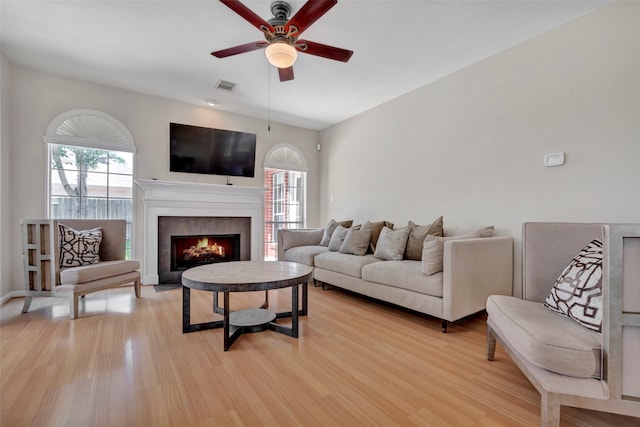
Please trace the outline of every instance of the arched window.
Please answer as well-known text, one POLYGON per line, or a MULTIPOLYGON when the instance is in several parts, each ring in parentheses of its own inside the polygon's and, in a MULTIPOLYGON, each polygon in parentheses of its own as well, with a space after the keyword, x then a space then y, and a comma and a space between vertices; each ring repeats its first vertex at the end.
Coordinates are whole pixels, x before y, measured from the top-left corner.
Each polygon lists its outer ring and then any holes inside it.
POLYGON ((43 139, 48 146, 49 157, 48 214, 49 218, 123 219, 127 220, 127 256, 131 257, 131 246, 133 207, 133 172, 135 145, 132 136, 126 127, 116 119, 102 112, 91 110, 73 110, 60 115, 51 122, 43 139))
POLYGON ((297 148, 287 144, 280 144, 271 148, 265 157, 264 168, 265 184, 267 188, 265 195, 265 210, 264 214, 265 222, 265 260, 277 260, 277 232, 281 229, 293 229, 304 228, 306 223, 306 179, 307 167, 305 158, 297 148))

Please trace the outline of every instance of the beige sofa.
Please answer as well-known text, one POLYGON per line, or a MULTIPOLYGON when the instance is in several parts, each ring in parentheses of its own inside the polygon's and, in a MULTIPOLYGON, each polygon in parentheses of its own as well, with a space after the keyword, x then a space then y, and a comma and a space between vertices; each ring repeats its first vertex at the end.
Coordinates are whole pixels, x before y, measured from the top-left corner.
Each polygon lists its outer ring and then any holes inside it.
MULTIPOLYGON (((314 266, 314 282, 328 284, 442 319, 442 331, 447 331, 447 324, 484 310, 487 297, 493 294, 512 295, 512 261, 513 242, 511 237, 491 237, 448 240, 444 242, 443 267, 442 271, 431 275, 423 274, 422 261, 405 259, 397 261, 380 260, 370 253, 362 256, 331 251, 325 246, 320 245, 324 229, 280 230, 278 237, 278 259, 314 266)), ((469 230, 459 230, 444 228, 444 238, 467 234, 469 230)))
POLYGON ((541 426, 559 426, 561 405, 618 413, 640 417, 640 366, 637 362, 640 349, 640 225, 613 225, 570 223, 525 223, 523 227, 523 299, 500 295, 489 297, 487 303, 488 322, 487 353, 488 360, 494 360, 496 340, 502 345, 514 361, 541 394, 541 426), (543 305, 557 279, 572 259, 593 239, 599 239, 602 245, 602 333, 589 329, 576 321, 553 312, 543 305))

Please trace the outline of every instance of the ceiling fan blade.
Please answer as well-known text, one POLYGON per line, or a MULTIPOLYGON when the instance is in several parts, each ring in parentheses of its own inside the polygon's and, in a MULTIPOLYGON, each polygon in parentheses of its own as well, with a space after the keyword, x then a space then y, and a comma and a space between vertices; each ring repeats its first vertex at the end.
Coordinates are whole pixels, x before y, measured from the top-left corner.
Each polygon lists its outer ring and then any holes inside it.
POLYGON ((285 28, 288 32, 291 26, 295 26, 298 30, 297 37, 330 9, 337 4, 337 0, 308 0, 300 9, 285 25, 285 28))
POLYGON ((348 62, 354 51, 339 48, 315 42, 304 40, 298 40, 296 47, 298 51, 317 56, 343 62, 348 62))
POLYGON ((237 0, 219 0, 224 4, 235 12, 247 21, 260 30, 264 32, 263 27, 266 27, 269 31, 273 32, 273 27, 269 23, 249 9, 249 8, 237 0))
POLYGON ((258 41, 236 46, 229 48, 213 52, 210 54, 218 58, 223 58, 247 52, 264 48, 269 44, 263 41, 258 41))
POLYGON ((278 68, 279 76, 281 82, 292 80, 294 79, 294 76, 293 67, 290 67, 286 68, 278 68))

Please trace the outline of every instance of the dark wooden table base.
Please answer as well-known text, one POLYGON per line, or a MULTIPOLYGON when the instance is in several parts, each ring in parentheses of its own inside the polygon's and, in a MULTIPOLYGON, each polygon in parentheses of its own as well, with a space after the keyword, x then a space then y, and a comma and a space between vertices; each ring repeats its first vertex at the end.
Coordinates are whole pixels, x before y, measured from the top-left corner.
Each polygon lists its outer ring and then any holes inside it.
POLYGON ((222 320, 192 324, 190 312, 190 288, 183 285, 183 333, 187 333, 220 328, 224 328, 224 351, 228 350, 241 334, 256 332, 268 329, 291 337, 298 338, 299 316, 304 316, 308 314, 308 286, 306 282, 291 287, 292 291, 292 311, 276 313, 268 310, 268 291, 266 291, 265 303, 258 309, 241 310, 233 313, 229 310, 229 292, 223 292, 223 307, 218 306, 218 292, 214 292, 213 312, 222 314, 222 320), (292 318, 291 327, 286 327, 277 323, 277 319, 292 318), (302 286, 302 309, 299 308, 299 286, 302 286), (254 317, 254 321, 248 320, 247 316, 254 317), (261 318, 267 321, 261 323, 261 318), (244 317, 242 311, 246 312, 244 317))

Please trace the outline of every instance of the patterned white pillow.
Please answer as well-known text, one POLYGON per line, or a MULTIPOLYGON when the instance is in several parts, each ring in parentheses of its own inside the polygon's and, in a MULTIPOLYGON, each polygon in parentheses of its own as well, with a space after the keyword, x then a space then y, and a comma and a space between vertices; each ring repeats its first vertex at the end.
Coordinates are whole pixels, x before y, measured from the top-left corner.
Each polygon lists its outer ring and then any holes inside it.
POLYGON ((599 240, 594 239, 577 254, 557 279, 549 295, 543 304, 553 311, 568 317, 578 322, 584 326, 601 333, 602 321, 602 244, 599 240))
POLYGON ((61 268, 75 267, 86 265, 100 263, 99 248, 102 238, 102 231, 100 227, 92 229, 79 231, 65 225, 59 223, 59 235, 60 253, 59 260, 61 268))

